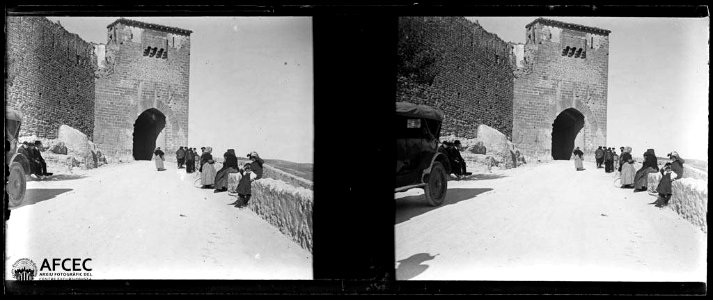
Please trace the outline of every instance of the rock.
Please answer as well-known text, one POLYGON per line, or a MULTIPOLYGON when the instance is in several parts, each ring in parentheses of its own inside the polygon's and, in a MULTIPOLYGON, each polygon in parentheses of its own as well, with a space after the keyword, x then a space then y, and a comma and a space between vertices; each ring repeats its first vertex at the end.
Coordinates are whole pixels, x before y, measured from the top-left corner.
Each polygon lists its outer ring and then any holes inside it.
POLYGON ((486 154, 487 152, 487 148, 482 141, 477 141, 474 145, 470 146, 467 150, 475 154, 486 154))
POLYGON ((87 155, 92 150, 90 146, 89 141, 86 135, 78 130, 69 126, 65 125, 61 125, 58 131, 58 140, 64 143, 68 149, 69 152, 73 152, 78 154, 83 157, 87 155))
POLYGON ((53 153, 58 154, 62 154, 66 155, 68 153, 68 149, 64 143, 65 142, 60 141, 55 143, 52 145, 50 151, 53 153))
POLYGON ((488 153, 503 163, 505 168, 512 168, 517 167, 517 157, 516 157, 514 144, 511 143, 504 134, 493 128, 486 125, 478 125, 477 136, 478 141, 482 142, 483 146, 488 149, 488 153))

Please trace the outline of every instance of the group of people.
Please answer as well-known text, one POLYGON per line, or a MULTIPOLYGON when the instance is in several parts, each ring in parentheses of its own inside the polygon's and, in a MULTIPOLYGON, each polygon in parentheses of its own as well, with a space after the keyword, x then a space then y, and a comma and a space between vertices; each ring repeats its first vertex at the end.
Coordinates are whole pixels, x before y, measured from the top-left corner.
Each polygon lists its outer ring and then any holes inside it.
MULTIPOLYGON (((602 164, 604 164, 605 172, 610 173, 615 171, 615 165, 619 163, 620 158, 616 151, 615 147, 607 147, 599 146, 595 151, 595 156, 596 164, 597 168, 602 168, 602 164)), ((625 150, 622 146, 620 149, 623 154, 625 150)))
MULTIPOLYGON (((200 174, 200 180, 201 188, 208 189, 214 189, 214 193, 224 192, 229 190, 229 178, 230 174, 237 174, 237 185, 233 189, 237 197, 236 201, 230 204, 236 207, 245 207, 251 197, 251 182, 258 179, 262 178, 264 161, 257 152, 253 151, 247 154, 247 158, 251 161, 245 163, 242 167, 239 166, 237 157, 234 149, 228 149, 223 156, 223 166, 219 171, 214 167, 215 161, 212 154, 212 147, 201 147, 201 153, 199 156, 196 148, 180 147, 176 152, 177 163, 180 170, 185 165, 186 173, 194 173, 197 167, 200 174)), ((163 163, 165 153, 158 147, 154 152, 154 158, 156 166, 159 171, 165 170, 163 163)))
MULTIPOLYGON (((187 173, 191 173, 195 172, 196 166, 196 162, 199 161, 200 157, 197 153, 196 148, 192 148, 186 147, 181 146, 176 152, 176 156, 178 168, 180 169, 184 168, 185 163, 185 168, 187 173)), ((204 146, 201 150, 205 150, 204 146)))
MULTIPOLYGON (((633 148, 629 147, 620 147, 621 155, 617 155, 615 149, 611 147, 604 147, 600 146, 595 152, 595 156, 597 168, 601 168, 602 163, 604 163, 605 172, 608 173, 618 171, 619 173, 621 188, 631 188, 636 192, 646 191, 648 188, 648 174, 659 172, 663 175, 656 189, 658 196, 656 201, 651 203, 657 207, 662 207, 667 205, 672 195, 672 182, 683 177, 683 167, 684 161, 676 151, 667 154, 671 161, 664 164, 663 168, 659 168, 657 158, 654 149, 648 149, 643 154, 644 160, 640 169, 636 170, 634 166, 635 162, 631 154, 633 148)), ((582 165, 583 153, 578 147, 574 150, 575 158, 575 167, 579 170, 583 170, 582 165)))
POLYGON ((448 158, 451 169, 451 173, 455 174, 459 179, 463 176, 467 176, 473 174, 466 171, 466 163, 460 153, 462 150, 462 146, 460 140, 456 140, 452 142, 445 141, 439 146, 438 151, 445 154, 448 158))
POLYGON ((31 173, 38 177, 49 176, 53 175, 53 173, 47 173, 47 165, 44 159, 41 154, 42 143, 38 140, 33 143, 29 142, 24 142, 18 146, 18 152, 23 154, 27 159, 29 163, 30 167, 31 173))

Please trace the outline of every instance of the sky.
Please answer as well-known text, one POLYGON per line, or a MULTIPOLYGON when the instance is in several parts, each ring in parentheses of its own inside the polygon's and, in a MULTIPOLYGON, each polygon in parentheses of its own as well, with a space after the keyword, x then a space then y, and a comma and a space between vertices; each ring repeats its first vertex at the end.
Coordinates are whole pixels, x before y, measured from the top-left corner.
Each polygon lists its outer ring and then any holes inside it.
MULTIPOLYGON (((313 118, 313 80, 312 21, 310 17, 136 17, 124 16, 128 19, 191 30, 191 54, 190 71, 188 147, 212 146, 214 155, 221 156, 229 148, 235 149, 238 156, 243 156, 253 150, 268 159, 280 159, 302 163, 312 163, 314 135, 313 118)), ((53 21, 59 21, 69 32, 76 33, 86 41, 96 43, 106 43, 106 26, 120 17, 47 17, 53 21)))
MULTIPOLYGON (((708 143, 709 37, 710 18, 639 18, 545 17, 550 19, 610 30, 609 41, 609 66, 607 118, 607 145, 612 147, 631 146, 635 157, 640 157, 646 149, 653 148, 658 156, 663 157, 675 149, 684 159, 689 158, 707 160, 708 143)), ((469 17, 468 20, 476 20, 486 30, 497 35, 506 42, 525 43, 525 26, 538 16, 528 17, 469 17)))

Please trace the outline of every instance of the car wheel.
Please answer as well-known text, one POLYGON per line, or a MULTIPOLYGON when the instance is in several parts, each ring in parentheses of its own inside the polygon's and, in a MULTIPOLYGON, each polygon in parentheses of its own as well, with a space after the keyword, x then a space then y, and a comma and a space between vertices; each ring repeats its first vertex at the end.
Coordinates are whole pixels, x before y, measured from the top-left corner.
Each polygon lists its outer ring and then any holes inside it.
POLYGON ((23 167, 19 162, 13 162, 10 166, 10 174, 8 178, 7 189, 8 194, 9 198, 9 207, 13 208, 19 206, 23 201, 25 195, 26 187, 26 179, 23 167))
POLYGON ((429 175, 427 184, 424 190, 427 201, 430 206, 440 206, 444 201, 446 196, 447 190, 447 176, 444 166, 439 162, 435 162, 429 175))

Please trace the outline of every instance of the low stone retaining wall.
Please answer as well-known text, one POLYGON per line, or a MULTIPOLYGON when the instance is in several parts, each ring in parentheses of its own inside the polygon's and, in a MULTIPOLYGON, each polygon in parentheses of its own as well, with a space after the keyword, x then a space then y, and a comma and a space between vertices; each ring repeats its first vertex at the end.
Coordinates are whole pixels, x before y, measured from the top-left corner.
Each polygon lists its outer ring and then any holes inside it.
POLYGON ((270 178, 278 180, 283 181, 294 186, 303 188, 313 190, 313 182, 293 175, 273 167, 265 164, 263 167, 263 177, 270 178))
MULTIPOLYGON (((672 196, 668 206, 675 211, 685 219, 701 229, 702 231, 707 233, 707 204, 708 200, 707 193, 707 181, 694 178, 684 178, 672 182, 672 196)), ((649 192, 655 192, 659 182, 662 177, 661 173, 649 173, 647 183, 649 192)))
POLYGON ((313 241, 312 237, 313 227, 312 213, 313 205, 313 194, 312 190, 294 186, 282 181, 269 178, 263 178, 252 183, 252 197, 249 203, 248 207, 269 223, 278 228, 281 232, 289 237, 305 249, 312 252, 313 241))

